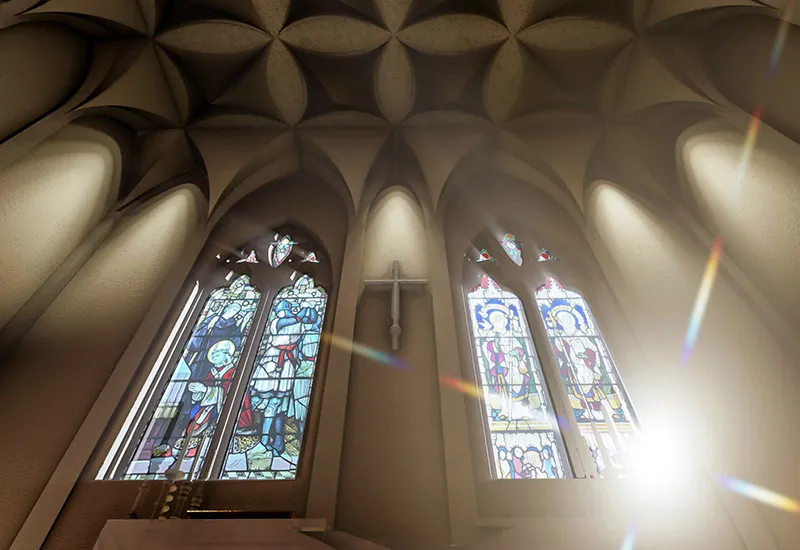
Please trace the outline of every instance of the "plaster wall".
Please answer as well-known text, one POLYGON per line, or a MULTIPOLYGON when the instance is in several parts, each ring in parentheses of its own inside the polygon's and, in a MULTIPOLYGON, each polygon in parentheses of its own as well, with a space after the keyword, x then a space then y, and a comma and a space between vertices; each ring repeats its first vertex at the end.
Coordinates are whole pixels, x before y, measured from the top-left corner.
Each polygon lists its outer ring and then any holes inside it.
POLYGON ((748 113, 752 113, 759 105, 763 107, 763 121, 795 140, 800 140, 800 112, 796 107, 796 99, 800 93, 800 73, 795 69, 800 58, 800 29, 795 25, 790 25, 781 56, 775 70, 770 69, 771 53, 781 19, 761 16, 740 16, 721 21, 702 34, 701 56, 713 84, 731 102, 748 113))
POLYGON ((78 87, 82 81, 88 64, 90 48, 84 37, 68 28, 59 25, 42 23, 23 23, 0 30, 0 81, 3 85, 0 89, 0 105, 4 106, 0 111, 0 142, 6 138, 61 105, 78 87))
MULTIPOLYGON (((719 475, 730 475, 789 494, 800 494, 800 480, 795 466, 800 458, 800 445, 794 435, 799 413, 790 405, 798 400, 798 377, 795 360, 728 282, 723 265, 714 288, 692 357, 687 366, 681 367, 681 350, 689 316, 703 274, 707 252, 656 208, 651 208, 607 182, 599 182, 592 190, 588 205, 593 227, 594 248, 611 285, 644 348, 650 367, 648 383, 637 388, 634 396, 646 429, 659 430, 665 440, 664 453, 676 446, 680 456, 693 456, 691 462, 679 462, 711 479, 719 475)), ((791 548, 798 536, 796 521, 776 509, 760 508, 781 548, 791 548)), ((672 475, 682 478, 681 468, 672 475)))
POLYGON ((365 279, 383 278, 391 273, 392 262, 396 260, 400 261, 401 276, 409 278, 424 278, 428 272, 425 251, 425 230, 422 211, 416 199, 410 191, 402 187, 395 186, 386 190, 377 197, 370 213, 367 223, 364 247, 364 260, 363 275, 365 279))
POLYGON ((363 294, 359 305, 354 341, 383 353, 394 355, 409 366, 401 368, 355 354, 352 362, 336 521, 336 528, 351 534, 390 546, 400 543, 446 543, 449 534, 445 480, 442 429, 440 417, 433 322, 429 295, 423 291, 406 291, 401 294, 401 310, 404 317, 401 350, 396 353, 390 352, 388 328, 390 316, 389 292, 374 291, 363 294))
MULTIPOLYGON (((328 286, 329 300, 326 323, 334 323, 340 267, 342 263, 348 223, 347 214, 336 192, 307 174, 282 179, 254 192, 231 208, 216 226, 207 228, 206 244, 186 280, 193 281, 219 262, 214 256, 219 253, 227 254, 249 239, 287 222, 299 223, 322 242, 328 256, 321 261, 330 261, 330 273, 333 283, 328 286)), ((121 402, 81 481, 77 484, 47 539, 46 548, 69 549, 80 547, 91 548, 107 519, 126 518, 141 482, 131 481, 92 481, 94 476, 118 432, 145 379, 167 331, 152 323, 139 329, 148 331, 155 336, 146 340, 138 351, 141 358, 139 371, 131 374, 129 390, 121 402)), ((304 461, 296 481, 213 481, 206 484, 204 505, 213 508, 228 508, 304 512, 306 502, 321 401, 327 371, 326 352, 323 348, 308 426, 309 435, 304 448, 304 461)), ((184 283, 164 323, 169 329, 192 285, 184 283)), ((149 515, 152 510, 148 502, 141 507, 142 515, 149 515)))
POLYGON ((0 456, 4 464, 0 494, 4 511, 0 520, 0 547, 9 544, 70 442, 118 359, 129 343, 159 286, 172 267, 172 260, 198 226, 201 198, 195 187, 187 186, 177 189, 124 219, 69 283, 11 353, 0 375, 0 435, 5 443, 0 450, 0 456))
MULTIPOLYGON (((632 401, 643 422, 655 418, 649 404, 658 393, 660 375, 648 359, 578 222, 550 197, 516 180, 507 180, 495 174, 490 187, 465 185, 459 188, 459 199, 447 210, 448 250, 464 377, 469 381, 475 378, 466 314, 460 289, 476 284, 475 265, 463 257, 486 245, 497 262, 479 264, 476 272, 487 274, 517 294, 523 302, 531 331, 554 401, 559 400, 553 359, 532 293, 550 275, 586 297, 611 350, 632 401), (520 268, 507 259, 498 242, 506 232, 513 232, 523 245, 524 263, 520 268), (536 263, 539 247, 544 247, 563 260, 559 262, 536 263)), ((744 548, 707 479, 694 473, 672 490, 669 482, 649 485, 631 481, 596 479, 509 481, 491 479, 486 443, 482 433, 482 410, 478 401, 469 401, 468 412, 481 524, 513 527, 510 531, 475 544, 481 549, 521 545, 535 525, 535 539, 542 548, 619 548, 629 524, 638 525, 637 548, 744 548)), ((649 306, 640 302, 635 305, 640 310, 649 306)))
POLYGON ((99 132, 80 127, 68 127, 15 163, 0 171, 0 269, 3 273, 0 283, 0 329, 84 239, 111 207, 116 199, 120 180, 120 151, 112 139, 99 132))
MULTIPOLYGON (((446 543, 449 533, 443 439, 439 400, 433 318, 430 296, 425 288, 402 287, 400 305, 401 347, 398 352, 390 352, 391 294, 388 289, 367 289, 360 298, 353 341, 401 360, 403 365, 393 364, 355 353, 352 360, 336 522, 336 528, 357 536, 389 545, 416 543, 446 543)), ((395 185, 376 197, 367 220, 363 256, 363 277, 384 279, 390 273, 392 260, 400 260, 402 277, 428 278, 425 216, 415 197, 404 188, 395 185)))
POLYGON ((741 150, 745 137, 739 130, 717 124, 706 124, 686 131, 679 142, 682 163, 689 183, 689 191, 704 217, 710 232, 723 234, 725 241, 725 251, 771 301, 799 335, 800 325, 800 190, 800 146, 768 127, 762 128, 757 147, 753 151, 749 168, 743 181, 738 183, 741 150))

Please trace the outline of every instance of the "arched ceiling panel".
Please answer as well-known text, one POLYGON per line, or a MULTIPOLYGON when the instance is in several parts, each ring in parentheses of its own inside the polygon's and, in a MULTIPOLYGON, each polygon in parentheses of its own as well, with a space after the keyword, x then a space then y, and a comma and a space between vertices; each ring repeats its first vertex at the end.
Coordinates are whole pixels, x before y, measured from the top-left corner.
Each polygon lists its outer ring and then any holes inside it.
MULTIPOLYGON (((5 26, 21 21, 54 19, 97 37, 91 70, 68 107, 102 112, 139 130, 188 132, 187 148, 198 167, 209 169, 211 207, 245 177, 246 168, 259 158, 258 146, 267 147, 291 126, 313 154, 308 160, 333 184, 344 185, 356 201, 387 135, 397 130, 418 162, 435 204, 453 170, 471 153, 490 152, 486 138, 507 129, 524 139, 523 148, 536 149, 565 193, 581 204, 582 174, 598 136, 664 105, 676 111, 741 102, 715 92, 721 79, 708 76, 723 65, 698 62, 698 44, 681 30, 704 31, 745 10, 776 18, 784 0, 493 0, 489 2, 463 2, 452 0, 164 0, 13 0, 2 4, 5 26), (540 118, 559 109, 585 111, 602 122, 572 138, 570 122, 559 122, 548 134, 540 118)), ((156 179, 175 170, 167 166, 149 176, 156 179)), ((181 166, 187 157, 185 149, 176 154, 181 166)), ((533 157, 513 154, 529 165, 533 157)), ((148 162, 153 170, 167 159, 148 162)), ((397 165, 399 152, 387 151, 397 165)))

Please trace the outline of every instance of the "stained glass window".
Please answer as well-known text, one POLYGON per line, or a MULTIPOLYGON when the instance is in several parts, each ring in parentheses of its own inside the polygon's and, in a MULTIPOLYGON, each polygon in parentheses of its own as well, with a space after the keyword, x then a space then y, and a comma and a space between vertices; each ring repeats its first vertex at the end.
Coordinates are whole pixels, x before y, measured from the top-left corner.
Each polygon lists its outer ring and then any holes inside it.
POLYGON ((308 410, 327 299, 326 290, 316 285, 311 277, 303 275, 291 286, 284 287, 275 297, 257 353, 248 389, 243 400, 234 434, 226 457, 222 474, 222 479, 295 479, 308 410))
POLYGON ((629 400, 623 388, 615 365, 586 301, 581 295, 567 290, 556 280, 547 277, 545 284, 536 290, 535 296, 580 433, 584 438, 595 460, 598 472, 603 473, 609 461, 614 469, 620 468, 627 438, 632 434, 635 422, 629 400))
POLYGON ((481 284, 467 293, 479 382, 482 392, 496 478, 508 479, 525 478, 563 478, 569 475, 564 450, 556 419, 529 330, 521 301, 512 293, 501 289, 497 283, 487 276, 482 276, 481 284))
POLYGON ((261 295, 245 274, 234 280, 229 286, 214 290, 207 299, 192 331, 173 367, 173 371, 123 475, 123 479, 144 479, 162 477, 165 471, 172 466, 180 455, 187 437, 181 470, 187 472, 201 468, 231 382, 236 372, 243 348, 261 295))

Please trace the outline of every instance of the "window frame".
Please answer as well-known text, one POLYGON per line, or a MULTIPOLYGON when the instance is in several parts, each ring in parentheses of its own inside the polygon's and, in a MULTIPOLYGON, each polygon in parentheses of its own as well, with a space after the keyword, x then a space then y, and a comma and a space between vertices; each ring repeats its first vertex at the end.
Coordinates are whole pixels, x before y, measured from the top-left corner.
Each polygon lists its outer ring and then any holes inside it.
MULTIPOLYGON (((475 353, 468 298, 469 291, 480 283, 480 276, 484 274, 490 277, 503 289, 515 294, 523 306, 530 336, 537 353, 543 376, 555 412, 561 421, 558 426, 567 457, 565 468, 571 469, 571 475, 561 479, 587 479, 600 477, 588 446, 581 434, 569 401, 567 391, 562 381, 556 358, 534 293, 549 277, 559 282, 565 290, 579 294, 588 305, 596 324, 599 324, 588 298, 576 287, 562 283, 562 279, 544 269, 529 256, 527 268, 514 265, 496 239, 486 238, 487 232, 483 231, 468 246, 460 266, 460 293, 464 335, 471 363, 469 378, 477 387, 481 387, 475 353), (496 261, 477 264, 470 254, 485 247, 496 261), (535 320, 530 317, 535 311, 535 320)), ((495 477, 490 438, 482 397, 470 406, 479 416, 483 447, 480 454, 483 458, 475 464, 479 479, 486 478, 487 472, 491 481, 505 481, 495 477)), ((621 387, 627 398, 635 428, 639 428, 638 417, 603 332, 597 327, 612 359, 621 387)), ((470 419, 470 425, 476 424, 470 419)))
MULTIPOLYGON (((299 276, 307 273, 295 270, 289 260, 277 268, 270 267, 266 260, 259 263, 265 267, 253 270, 251 264, 221 263, 218 257, 213 267, 202 277, 195 275, 202 267, 194 269, 176 298, 165 321, 142 360, 141 384, 137 384, 120 410, 124 411, 122 422, 114 425, 113 435, 102 448, 98 461, 100 465, 92 479, 96 480, 137 481, 123 478, 132 458, 177 365, 177 361, 193 330, 211 293, 220 288, 228 287, 238 276, 246 275, 250 277, 250 284, 260 292, 260 298, 233 378, 201 468, 194 472, 193 479, 208 481, 240 481, 220 478, 243 398, 248 388, 260 344, 274 299, 283 288, 292 285, 294 280, 289 274, 294 271, 299 276), (146 397, 136 405, 142 391, 147 391, 146 397), (155 376, 149 387, 145 390, 149 376, 155 376)), ((308 454, 314 453, 308 439, 317 434, 320 386, 324 381, 329 348, 322 336, 328 332, 333 316, 329 309, 334 296, 332 277, 329 265, 317 270, 315 264, 303 264, 313 266, 310 273, 315 285, 324 289, 328 296, 309 401, 309 407, 294 479, 284 480, 247 480, 252 481, 299 481, 307 472, 305 466, 308 454)), ((319 259, 326 256, 320 246, 316 245, 314 250, 319 259)))
MULTIPOLYGON (((547 343, 548 350, 551 357, 554 371, 557 377, 569 411, 569 417, 574 426, 576 437, 588 452, 588 447, 580 433, 578 424, 568 400, 568 395, 559 370, 557 360, 550 341, 550 337, 540 311, 535 291, 546 285, 548 278, 562 287, 565 292, 574 294, 585 303, 590 318, 610 360, 611 366, 619 388, 625 401, 624 405, 629 413, 631 427, 634 434, 638 433, 640 429, 639 416, 634 405, 618 367, 609 343, 591 304, 589 298, 576 286, 565 284, 562 280, 551 274, 545 274, 540 277, 541 282, 530 291, 530 299, 536 308, 542 333, 547 343)), ((590 473, 596 477, 601 477, 592 458, 590 462, 591 466, 590 473)))
MULTIPOLYGON (((489 273, 478 274, 476 269, 471 271, 462 283, 461 287, 462 305, 467 327, 468 343, 472 367, 471 371, 472 381, 479 391, 478 403, 477 407, 483 434, 484 447, 483 470, 488 472, 491 480, 499 481, 503 479, 495 476, 494 460, 492 451, 491 432, 488 423, 483 396, 483 385, 480 377, 479 364, 475 348, 475 342, 476 336, 471 322, 472 316, 469 301, 469 294, 471 290, 480 284, 483 275, 489 277, 504 291, 512 293, 519 300, 523 310, 523 317, 527 324, 527 332, 532 342, 533 350, 536 355, 535 359, 539 365, 543 379, 543 388, 557 418, 563 418, 563 404, 558 394, 554 395, 549 374, 545 363, 542 359, 539 344, 531 329, 529 306, 517 292, 511 287, 498 280, 489 273)), ((570 451, 570 445, 560 424, 558 422, 554 428, 556 435, 563 445, 563 451, 561 455, 564 477, 559 479, 571 479, 575 477, 575 468, 570 451)))

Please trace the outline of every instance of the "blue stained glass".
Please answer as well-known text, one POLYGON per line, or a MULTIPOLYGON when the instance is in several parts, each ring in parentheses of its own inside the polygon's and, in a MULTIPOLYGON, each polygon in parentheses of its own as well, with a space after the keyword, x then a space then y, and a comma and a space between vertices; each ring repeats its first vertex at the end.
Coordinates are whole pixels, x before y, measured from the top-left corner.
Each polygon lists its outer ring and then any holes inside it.
POLYGON ((533 344, 529 332, 522 304, 515 294, 502 290, 492 278, 483 276, 480 284, 469 292, 468 299, 479 381, 486 408, 486 421, 493 449, 494 474, 496 478, 566 478, 564 448, 533 344))
POLYGON ((268 250, 270 265, 275 268, 279 267, 287 259, 291 253, 294 245, 297 244, 289 235, 286 235, 276 239, 276 241, 271 244, 268 250))
POLYGON ((534 293, 561 375, 564 385, 580 431, 595 459, 598 471, 602 473, 606 466, 603 456, 604 450, 616 467, 621 466, 618 461, 620 454, 625 451, 625 442, 634 429, 632 409, 620 381, 616 367, 585 299, 577 293, 566 290, 559 282, 548 277, 546 282, 534 293))
POLYGON ((508 256, 516 265, 521 266, 523 261, 520 243, 517 240, 516 236, 508 232, 503 238, 501 245, 508 256))
POLYGON ((234 280, 229 286, 214 290, 207 299, 191 334, 173 368, 172 374, 150 419, 132 458, 125 471, 122 479, 148 479, 161 478, 166 470, 175 464, 188 435, 189 440, 180 470, 187 472, 194 466, 195 472, 201 468, 231 381, 234 376, 260 297, 260 292, 250 284, 249 277, 243 275, 234 280))
POLYGON ((327 299, 326 290, 316 285, 311 277, 303 275, 291 286, 285 287, 275 297, 262 339, 259 345, 248 390, 243 400, 237 425, 225 461, 221 478, 226 479, 295 479, 308 412, 327 299))

